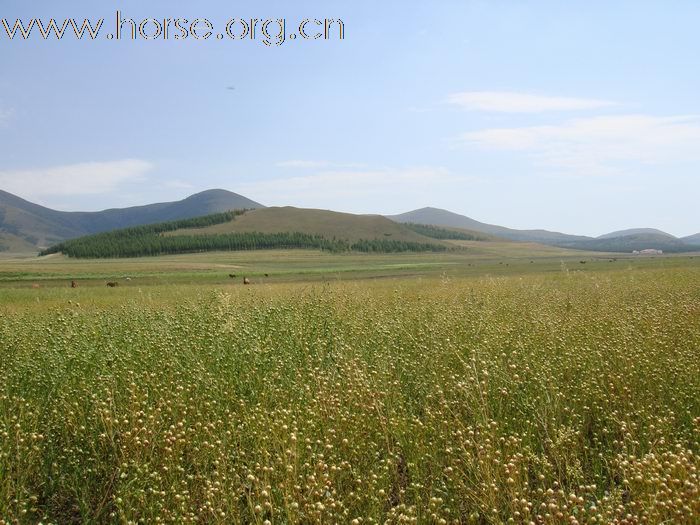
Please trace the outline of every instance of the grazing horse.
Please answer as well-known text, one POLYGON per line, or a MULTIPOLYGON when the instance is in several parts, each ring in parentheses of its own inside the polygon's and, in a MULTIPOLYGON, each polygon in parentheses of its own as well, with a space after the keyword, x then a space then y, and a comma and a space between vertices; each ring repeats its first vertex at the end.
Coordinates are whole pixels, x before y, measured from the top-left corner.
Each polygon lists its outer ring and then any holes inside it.
POLYGON ((236 278, 236 274, 228 274, 229 278, 236 278))
POLYGON ((250 280, 246 277, 244 277, 243 282, 244 285, 248 285, 250 284, 250 280))
POLYGON ((36 283, 34 283, 30 286, 34 289, 39 289, 40 287, 40 285, 36 283))
POLYGON ((116 282, 108 282, 105 284, 109 287, 113 288, 118 286, 118 283, 116 282))
POLYGON ((71 288, 77 288, 78 286, 77 282, 74 280, 72 280, 71 283, 71 288))

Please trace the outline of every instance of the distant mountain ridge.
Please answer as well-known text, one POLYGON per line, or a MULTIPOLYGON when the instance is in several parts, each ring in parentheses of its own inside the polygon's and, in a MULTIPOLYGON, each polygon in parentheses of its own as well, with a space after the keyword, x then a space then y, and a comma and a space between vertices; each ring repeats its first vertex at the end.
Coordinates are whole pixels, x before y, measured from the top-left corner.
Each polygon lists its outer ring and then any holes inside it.
POLYGON ((198 193, 179 201, 167 202, 124 208, 117 208, 94 212, 64 212, 50 209, 30 202, 0 189, 0 239, 19 238, 30 245, 38 247, 45 247, 64 240, 125 227, 189 218, 236 209, 251 209, 265 206, 245 197, 219 188, 198 193))
POLYGON ((662 233, 627 233, 621 236, 597 238, 568 244, 563 243, 558 246, 594 251, 613 252, 625 252, 640 251, 650 249, 660 250, 664 252, 673 253, 693 251, 697 251, 699 247, 690 245, 668 234, 662 233))
MULTIPOLYGON (((182 200, 92 212, 63 212, 41 206, 4 191, 0 190, 0 251, 11 252, 37 251, 65 240, 122 228, 203 216, 235 209, 262 209, 266 206, 241 195, 223 189, 212 189, 192 195, 182 200)), ((679 239, 665 232, 652 228, 638 228, 612 232, 595 238, 540 229, 521 230, 480 222, 469 217, 434 207, 426 207, 397 215, 385 217, 396 223, 407 223, 459 230, 460 235, 469 235, 476 239, 481 235, 497 239, 537 243, 568 248, 599 251, 628 252, 652 248, 669 252, 700 251, 700 233, 679 239)), ((376 216, 369 222, 321 210, 299 210, 287 207, 271 209, 270 213, 259 215, 247 215, 236 223, 236 228, 243 228, 278 232, 295 230, 313 233, 318 226, 327 235, 349 238, 375 238, 374 232, 381 232, 381 237, 408 239, 417 233, 409 230, 394 231, 381 221, 384 217, 376 216)), ((450 232, 444 231, 439 234, 443 236, 450 232)))
POLYGON ((700 233, 699 233, 692 235, 681 238, 682 241, 687 244, 695 246, 700 246, 700 233))
POLYGON ((617 231, 602 235, 596 238, 585 236, 573 235, 545 230, 518 230, 480 222, 466 216, 438 208, 427 207, 388 217, 393 220, 404 223, 413 223, 446 227, 462 228, 488 234, 515 241, 533 242, 561 247, 594 251, 617 252, 631 252, 635 250, 656 249, 666 252, 677 252, 696 251, 700 246, 700 234, 680 239, 660 230, 651 228, 640 228, 617 231))
POLYGON ((466 229, 500 237, 506 239, 520 241, 538 242, 548 244, 555 242, 586 240, 591 238, 583 236, 572 235, 544 230, 518 230, 480 222, 468 217, 442 209, 430 207, 426 207, 397 215, 388 216, 388 218, 400 223, 413 223, 466 229))
POLYGON ((641 235, 656 235, 670 238, 675 239, 676 237, 670 234, 654 228, 636 228, 630 229, 617 231, 598 236, 597 239, 605 239, 641 235))

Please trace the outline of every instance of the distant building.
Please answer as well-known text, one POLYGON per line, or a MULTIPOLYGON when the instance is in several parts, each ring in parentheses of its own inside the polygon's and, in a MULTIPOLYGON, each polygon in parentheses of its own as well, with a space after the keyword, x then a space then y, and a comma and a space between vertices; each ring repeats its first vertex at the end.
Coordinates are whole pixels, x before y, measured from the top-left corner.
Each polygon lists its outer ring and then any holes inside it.
POLYGON ((634 250, 632 253, 635 255, 662 255, 663 251, 662 250, 654 249, 646 249, 642 250, 634 250))

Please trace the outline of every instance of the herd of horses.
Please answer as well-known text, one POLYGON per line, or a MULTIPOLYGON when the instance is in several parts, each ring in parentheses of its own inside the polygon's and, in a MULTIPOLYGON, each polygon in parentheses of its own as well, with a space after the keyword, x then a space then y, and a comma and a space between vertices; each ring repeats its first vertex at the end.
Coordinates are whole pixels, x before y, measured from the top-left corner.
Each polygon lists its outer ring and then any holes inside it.
MULTIPOLYGON (((119 281, 107 281, 106 286, 110 288, 114 288, 119 286, 119 281)), ((244 276, 242 282, 245 285, 250 285, 251 281, 248 277, 244 276)), ((77 288, 79 283, 75 280, 71 280, 70 284, 71 288, 77 288)), ((237 277, 236 274, 228 274, 229 278, 234 279, 237 277)), ((32 284, 32 288, 38 288, 41 286, 37 284, 32 284)), ((263 276, 267 277, 270 275, 266 272, 263 276)), ((132 279, 128 277, 124 280, 129 281, 132 279)))

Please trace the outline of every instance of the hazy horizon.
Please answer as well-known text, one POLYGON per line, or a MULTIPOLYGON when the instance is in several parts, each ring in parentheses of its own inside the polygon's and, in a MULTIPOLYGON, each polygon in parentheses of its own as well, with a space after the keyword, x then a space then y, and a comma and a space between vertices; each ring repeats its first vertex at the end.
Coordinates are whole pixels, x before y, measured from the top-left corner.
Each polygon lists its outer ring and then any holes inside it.
POLYGON ((305 18, 343 20, 345 39, 293 40, 267 46, 260 41, 195 40, 139 41, 48 39, 10 40, 0 23, 0 38, 6 74, 0 81, 0 189, 50 208, 67 211, 89 211, 177 200, 206 189, 225 188, 268 206, 294 206, 391 215, 429 206, 444 209, 484 222, 520 229, 542 229, 594 236, 630 228, 657 228, 682 238, 700 232, 699 214, 692 212, 700 187, 696 172, 700 157, 700 71, 694 66, 700 45, 695 27, 700 5, 688 0, 666 5, 656 2, 528 2, 449 1, 407 8, 403 2, 265 2, 201 2, 195 6, 157 0, 144 5, 134 1, 100 4, 83 0, 59 7, 54 2, 5 1, 0 20, 104 18, 106 34, 118 9, 128 18, 205 17, 217 24, 232 18, 286 18, 289 33, 305 18))

